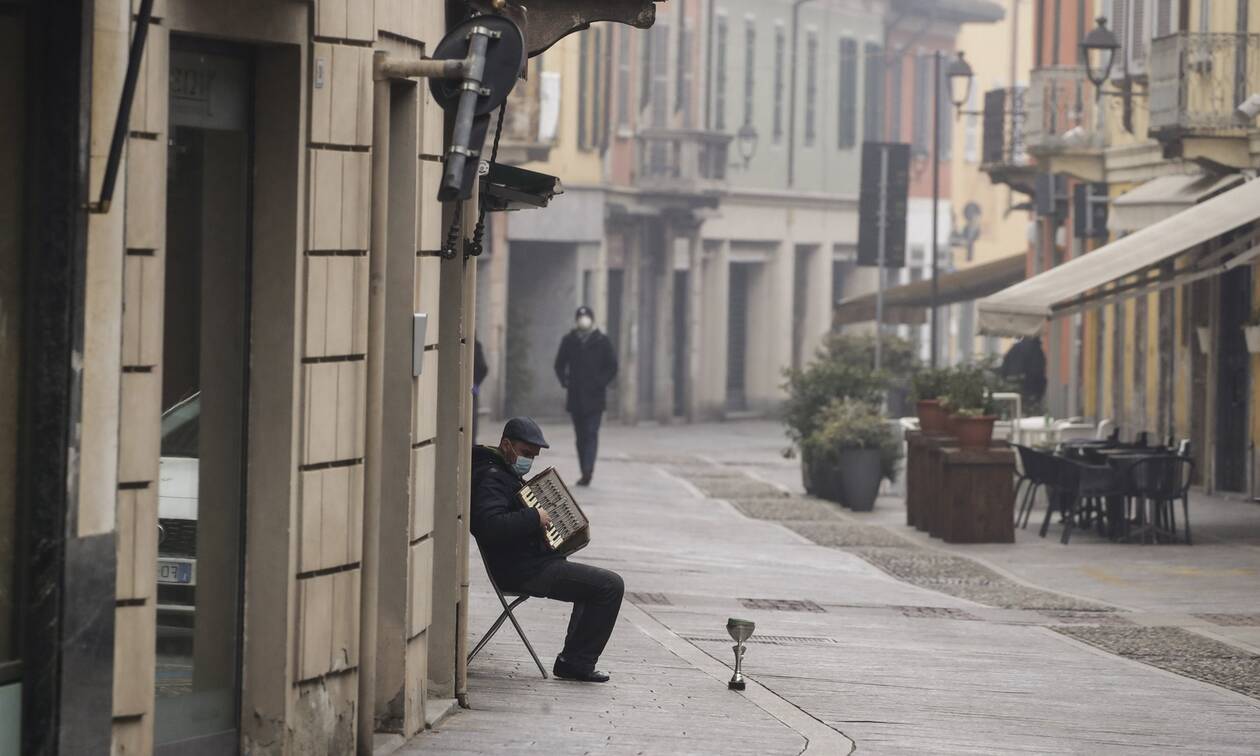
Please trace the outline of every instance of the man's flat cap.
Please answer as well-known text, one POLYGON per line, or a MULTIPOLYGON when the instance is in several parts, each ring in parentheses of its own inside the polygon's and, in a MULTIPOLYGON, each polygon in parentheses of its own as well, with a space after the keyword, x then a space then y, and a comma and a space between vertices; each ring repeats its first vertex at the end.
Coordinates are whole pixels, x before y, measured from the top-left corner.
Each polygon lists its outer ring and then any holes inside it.
POLYGON ((575 314, 575 319, 584 316, 590 317, 593 319, 594 315, 593 310, 589 306, 583 305, 578 307, 575 314))
POLYGON ((538 424, 533 419, 526 417, 513 417, 504 426, 503 437, 512 440, 525 442, 543 448, 550 448, 547 443, 538 424))

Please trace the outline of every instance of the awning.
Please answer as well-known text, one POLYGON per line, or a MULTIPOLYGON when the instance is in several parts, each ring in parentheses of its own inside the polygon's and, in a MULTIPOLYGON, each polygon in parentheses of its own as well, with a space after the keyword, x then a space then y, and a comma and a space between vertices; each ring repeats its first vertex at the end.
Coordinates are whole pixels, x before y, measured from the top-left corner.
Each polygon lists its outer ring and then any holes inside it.
MULTIPOLYGON (((940 306, 973 300, 993 293, 1024 279, 1027 255, 1020 253, 939 276, 937 280, 938 295, 937 302, 940 306)), ((887 289, 884 293, 884 323, 916 325, 926 322, 926 310, 931 307, 931 280, 924 280, 887 289)), ((869 293, 843 300, 836 305, 833 318, 834 325, 839 326, 875 320, 876 293, 869 293)))
POLYGON ((1113 232, 1132 232, 1153 224, 1235 187, 1244 182, 1244 178, 1238 174, 1216 175, 1194 174, 1160 176, 1113 200, 1108 218, 1108 229, 1113 232))
POLYGON ((993 335, 1031 336, 1039 334, 1047 319, 1218 274, 1245 263, 1260 254, 1255 223, 1260 217, 1260 181, 1251 181, 1193 207, 979 301, 978 310, 981 331, 993 335))

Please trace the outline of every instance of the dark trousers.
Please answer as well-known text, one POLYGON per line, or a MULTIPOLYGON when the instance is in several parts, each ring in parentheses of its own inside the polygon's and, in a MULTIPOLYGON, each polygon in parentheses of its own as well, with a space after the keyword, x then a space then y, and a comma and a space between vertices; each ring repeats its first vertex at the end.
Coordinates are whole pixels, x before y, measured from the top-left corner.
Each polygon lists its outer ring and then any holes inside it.
POLYGON ((562 655, 566 663, 580 670, 593 670, 609 639, 617 619, 624 591, 623 579, 617 573, 589 565, 562 560, 556 560, 546 565, 538 574, 527 579, 520 587, 522 591, 534 596, 574 603, 562 655))
POLYGON ((577 452, 582 476, 588 478, 593 474, 598 448, 598 437, 602 416, 602 411, 595 412, 570 412, 575 432, 577 452))

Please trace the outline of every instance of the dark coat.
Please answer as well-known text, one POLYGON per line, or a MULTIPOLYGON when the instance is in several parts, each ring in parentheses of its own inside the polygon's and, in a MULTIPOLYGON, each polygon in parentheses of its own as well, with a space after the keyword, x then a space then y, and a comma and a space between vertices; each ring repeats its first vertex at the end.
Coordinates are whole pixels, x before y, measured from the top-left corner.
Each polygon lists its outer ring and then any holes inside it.
POLYGON ((507 463, 499 450, 479 445, 472 450, 470 530, 484 553, 488 568, 501 587, 516 587, 539 571, 543 565, 562 557, 550 549, 545 542, 538 512, 524 505, 516 496, 524 482, 507 463))
POLYGON ((576 414, 587 414, 605 411, 606 405, 606 389, 617 375, 618 365, 615 352, 609 338, 596 328, 584 340, 575 328, 562 339, 555 361, 555 372, 560 382, 567 390, 566 411, 576 414))

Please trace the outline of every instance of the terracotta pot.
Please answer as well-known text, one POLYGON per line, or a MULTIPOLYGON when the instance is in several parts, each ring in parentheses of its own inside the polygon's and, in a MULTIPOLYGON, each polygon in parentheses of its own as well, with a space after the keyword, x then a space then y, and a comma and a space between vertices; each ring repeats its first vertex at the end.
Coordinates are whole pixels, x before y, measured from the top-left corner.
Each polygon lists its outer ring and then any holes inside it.
POLYGON ((952 416, 953 434, 957 437, 960 447, 971 449, 987 449, 991 444, 996 416, 952 416))
POLYGON ((948 414, 941 405, 938 399, 917 401, 916 410, 921 430, 926 433, 942 434, 948 432, 948 414))

